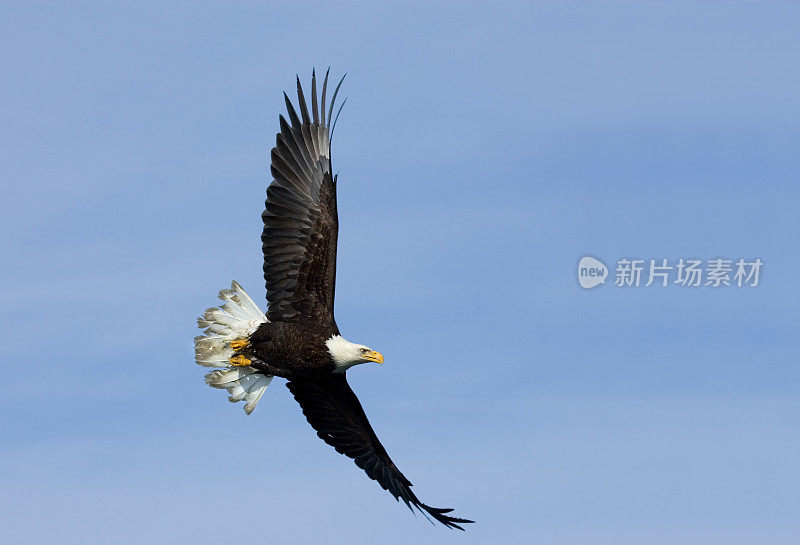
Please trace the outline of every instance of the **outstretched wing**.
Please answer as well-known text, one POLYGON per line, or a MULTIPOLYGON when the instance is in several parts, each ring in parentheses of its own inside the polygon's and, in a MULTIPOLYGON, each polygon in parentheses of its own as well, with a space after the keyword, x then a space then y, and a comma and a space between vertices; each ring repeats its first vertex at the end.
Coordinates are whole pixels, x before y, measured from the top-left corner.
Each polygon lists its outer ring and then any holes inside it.
POLYGON ((295 321, 304 318, 333 321, 338 223, 336 200, 336 177, 332 176, 330 155, 331 115, 339 85, 337 86, 330 104, 327 120, 325 114, 325 100, 328 76, 326 72, 322 90, 321 108, 318 109, 316 78, 312 74, 311 116, 298 77, 297 84, 300 117, 284 92, 290 123, 281 115, 276 145, 271 152, 271 173, 274 179, 267 190, 266 208, 262 216, 264 227, 262 235, 263 267, 269 304, 267 318, 271 321, 295 321))
POLYGON ((445 526, 462 530, 461 524, 474 522, 469 520, 448 516, 452 509, 435 508, 422 503, 411 490, 412 483, 402 474, 392 461, 376 436, 356 396, 348 385, 344 374, 334 374, 313 380, 292 380, 286 384, 300 405, 308 421, 317 432, 318 436, 341 453, 355 460, 356 465, 364 470, 369 477, 375 480, 395 497, 403 500, 409 508, 415 507, 424 514, 429 515, 445 526))

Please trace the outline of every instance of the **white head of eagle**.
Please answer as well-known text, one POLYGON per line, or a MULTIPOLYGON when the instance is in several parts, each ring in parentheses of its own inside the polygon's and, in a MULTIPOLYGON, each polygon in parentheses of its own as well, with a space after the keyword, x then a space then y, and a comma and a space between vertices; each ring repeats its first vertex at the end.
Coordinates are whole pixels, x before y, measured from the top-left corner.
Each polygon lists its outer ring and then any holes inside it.
POLYGON ((384 360, 382 354, 364 345, 353 343, 345 339, 340 335, 334 335, 326 341, 327 348, 336 366, 334 372, 338 373, 342 373, 351 367, 358 364, 369 362, 374 362, 382 364, 384 360))

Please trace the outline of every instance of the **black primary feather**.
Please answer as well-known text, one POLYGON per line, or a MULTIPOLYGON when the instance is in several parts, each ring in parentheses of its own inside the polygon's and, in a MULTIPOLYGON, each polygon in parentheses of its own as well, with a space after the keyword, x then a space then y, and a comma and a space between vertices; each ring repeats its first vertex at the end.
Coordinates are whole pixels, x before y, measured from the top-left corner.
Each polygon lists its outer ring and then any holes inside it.
POLYGON ((316 70, 312 69, 312 110, 313 120, 314 124, 319 124, 319 118, 317 104, 317 92, 315 71, 316 70))
POLYGON ((328 116, 329 123, 332 117, 332 111, 334 107, 337 94, 341 85, 347 74, 345 73, 335 88, 333 96, 329 107, 328 116))
POLYGON ((321 123, 324 127, 325 123, 325 103, 326 93, 328 78, 330 70, 330 66, 326 72, 324 80, 321 101, 321 107, 320 111, 321 117, 321 123))

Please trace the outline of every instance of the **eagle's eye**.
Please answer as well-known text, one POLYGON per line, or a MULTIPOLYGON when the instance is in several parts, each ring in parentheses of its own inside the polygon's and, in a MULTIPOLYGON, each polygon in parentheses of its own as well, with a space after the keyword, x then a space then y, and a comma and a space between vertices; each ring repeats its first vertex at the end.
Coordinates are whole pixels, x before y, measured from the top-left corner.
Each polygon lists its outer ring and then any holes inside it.
POLYGON ((362 355, 369 353, 369 349, 365 348, 360 348, 359 350, 362 355))

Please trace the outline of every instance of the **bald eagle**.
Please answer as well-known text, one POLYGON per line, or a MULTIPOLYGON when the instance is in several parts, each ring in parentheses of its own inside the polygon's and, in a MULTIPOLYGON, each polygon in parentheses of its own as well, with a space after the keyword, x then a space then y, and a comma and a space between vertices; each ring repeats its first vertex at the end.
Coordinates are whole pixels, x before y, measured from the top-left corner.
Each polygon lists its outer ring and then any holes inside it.
POLYGON ((345 373, 352 366, 368 362, 383 363, 383 355, 367 346, 348 341, 341 334, 334 318, 334 300, 338 227, 337 200, 337 176, 332 174, 330 151, 331 139, 342 104, 331 124, 335 100, 343 79, 336 86, 326 115, 326 97, 329 69, 322 85, 321 99, 318 106, 316 75, 312 72, 310 110, 297 77, 298 114, 288 96, 284 95, 289 121, 279 115, 280 131, 271 154, 271 173, 274 179, 267 189, 266 208, 262 215, 264 227, 261 235, 268 306, 266 316, 237 282, 218 294, 225 304, 207 310, 197 321, 204 334, 195 338, 196 361, 199 365, 218 368, 206 375, 206 382, 212 387, 228 390, 232 402, 245 401, 244 412, 251 414, 274 375, 287 379, 287 386, 318 436, 340 453, 347 456, 373 480, 412 510, 416 509, 447 527, 463 530, 461 525, 472 521, 447 515, 453 510, 433 507, 421 502, 411 489, 412 484, 397 468, 376 436, 358 399, 348 384, 345 373))

